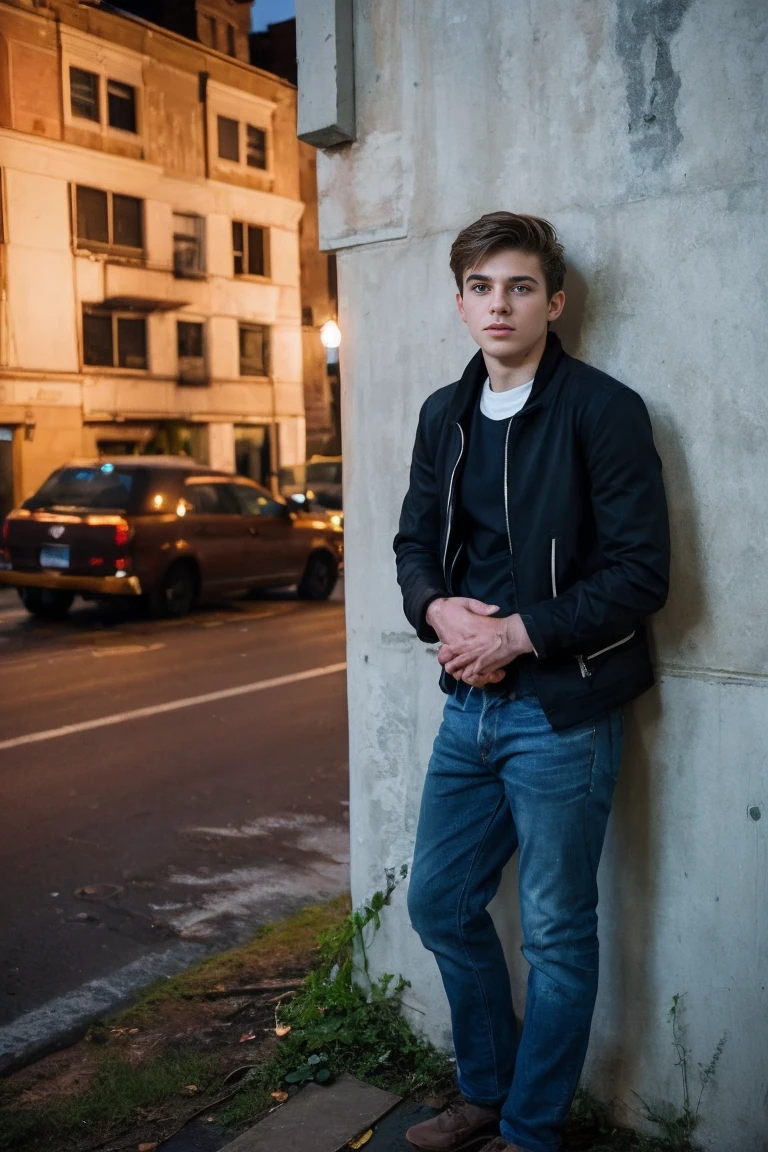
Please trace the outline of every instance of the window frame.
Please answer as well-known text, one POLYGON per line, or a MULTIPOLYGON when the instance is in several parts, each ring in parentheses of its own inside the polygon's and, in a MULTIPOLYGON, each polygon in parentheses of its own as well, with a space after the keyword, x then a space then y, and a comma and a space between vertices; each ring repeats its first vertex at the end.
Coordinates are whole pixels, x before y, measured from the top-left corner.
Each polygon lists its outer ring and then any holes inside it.
POLYGON ((240 377, 250 379, 269 379, 271 370, 272 344, 272 326, 264 324, 238 321, 238 368, 240 377), (263 371, 244 371, 244 365, 248 363, 243 359, 243 346, 242 337, 244 332, 253 332, 260 329, 262 333, 262 365, 263 371))
POLYGON ((210 376, 208 364, 208 333, 206 321, 202 318, 190 316, 178 316, 176 322, 177 380, 180 387, 207 387, 210 383, 210 376), (201 330, 202 351, 200 357, 182 356, 180 345, 180 325, 191 325, 198 326, 201 330), (195 371, 196 366, 200 371, 195 371))
POLYGON ((255 224, 239 219, 232 219, 233 278, 238 279, 269 280, 271 276, 270 243, 270 228, 255 224), (258 231, 262 234, 262 259, 263 271, 259 273, 254 273, 249 270, 250 264, 250 236, 251 230, 258 231), (235 237, 235 230, 241 227, 243 235, 242 250, 237 249, 235 237), (242 259, 243 271, 237 272, 238 256, 242 259))
POLYGON ((146 256, 146 234, 145 201, 138 197, 109 189, 97 188, 91 185, 73 183, 71 187, 72 191, 73 239, 75 252, 89 252, 140 260, 144 260, 146 256), (80 216, 78 202, 78 192, 80 188, 105 195, 107 199, 107 223, 108 241, 91 240, 80 235, 80 216), (136 247, 115 243, 115 231, 114 200, 116 196, 126 200, 135 201, 139 206, 139 216, 141 247, 136 247))
POLYGON ((148 316, 143 313, 120 311, 110 311, 91 304, 83 304, 81 316, 82 332, 82 370, 93 372, 117 372, 123 374, 148 374, 150 370, 150 345, 148 316), (86 338, 85 333, 87 316, 111 319, 111 334, 112 364, 101 364, 89 363, 86 358, 86 338), (120 321, 144 322, 144 347, 145 351, 143 367, 133 367, 120 364, 120 321))
POLYGON ((209 100, 208 104, 209 152, 212 168, 218 168, 222 175, 258 176, 264 185, 268 185, 275 178, 274 161, 274 118, 277 106, 274 102, 254 95, 236 91, 212 79, 208 86, 209 100), (238 160, 223 157, 219 155, 218 117, 236 122, 238 126, 238 160), (248 163, 248 126, 264 133, 265 168, 248 163))
POLYGON ((205 279, 207 275, 206 216, 196 213, 180 211, 173 211, 172 217, 173 231, 173 274, 176 279, 205 279), (179 218, 195 221, 198 233, 194 238, 197 242, 198 246, 199 267, 195 269, 184 269, 180 267, 177 258, 177 239, 185 239, 189 240, 193 238, 191 233, 183 233, 177 229, 176 223, 179 218))
POLYGON ((143 135, 143 117, 141 76, 135 74, 135 69, 112 68, 109 63, 86 64, 84 60, 67 54, 64 65, 65 83, 65 124, 72 128, 78 128, 105 136, 140 143, 143 135), (72 70, 96 77, 97 91, 98 119, 78 115, 73 109, 72 70), (111 123, 109 84, 113 84, 133 90, 133 101, 134 129, 123 128, 111 123))

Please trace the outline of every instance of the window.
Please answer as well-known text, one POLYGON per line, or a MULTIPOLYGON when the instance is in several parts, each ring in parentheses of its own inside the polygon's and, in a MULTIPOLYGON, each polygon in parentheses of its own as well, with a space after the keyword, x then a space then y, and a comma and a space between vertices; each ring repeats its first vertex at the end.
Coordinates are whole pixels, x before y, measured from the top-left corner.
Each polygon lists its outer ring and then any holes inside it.
POLYGON ((248 167, 254 167, 263 170, 267 169, 266 132, 262 129, 248 124, 246 128, 246 159, 248 167))
POLYGON ((219 514, 240 515, 240 508, 232 488, 229 484, 212 482, 202 483, 187 483, 187 496, 195 513, 202 514, 219 514))
POLYGON ((204 228, 204 218, 196 215, 174 213, 173 219, 174 235, 174 272, 177 277, 194 277, 203 275, 205 271, 204 228))
POLYGON ((100 123, 99 78, 97 74, 74 67, 70 67, 70 94, 72 115, 100 123))
MULTIPOLYGON (((72 66, 69 71, 70 81, 70 103, 72 116, 88 120, 98 125, 102 124, 102 101, 101 86, 103 77, 98 74, 72 66)), ((107 123, 109 127, 136 134, 138 130, 137 111, 137 91, 134 86, 111 79, 105 79, 106 97, 107 123)))
POLYGON ((233 485, 242 513, 249 516, 286 516, 288 510, 286 505, 274 499, 267 491, 242 483, 233 485))
POLYGON ((83 331, 84 363, 89 366, 114 367, 137 370, 147 370, 147 337, 146 318, 121 315, 85 309, 83 315, 83 331))
POLYGON ((58 505, 98 510, 113 510, 125 512, 137 512, 138 497, 143 484, 135 471, 106 463, 98 467, 80 466, 62 468, 53 474, 24 506, 30 510, 58 505))
POLYGON ((95 246, 104 248, 125 249, 134 254, 143 250, 143 204, 140 199, 77 185, 76 192, 76 236, 79 247, 95 246))
POLYGON ((267 376, 269 368, 269 328, 263 325, 240 324, 239 329, 240 353, 240 376, 267 376))
POLYGON ((217 21, 215 17, 207 16, 206 19, 207 26, 208 42, 211 47, 215 49, 217 48, 218 41, 217 28, 217 21))
POLYGON ((231 24, 227 24, 227 53, 232 57, 237 57, 236 40, 236 28, 231 24))
POLYGON ((262 276, 267 276, 265 256, 265 229, 257 226, 245 224, 234 220, 232 227, 233 233, 234 271, 235 276, 245 275, 262 276))
POLYGON ((220 158, 240 163, 239 129, 239 122, 223 116, 218 116, 218 153, 220 158))
POLYGON ((110 126, 131 133, 137 133, 136 91, 134 87, 111 80, 107 80, 108 121, 110 126))
POLYGON ((177 321, 177 337, 179 372, 179 382, 188 385, 198 385, 207 383, 205 371, 205 353, 204 326, 202 322, 184 321, 177 321))

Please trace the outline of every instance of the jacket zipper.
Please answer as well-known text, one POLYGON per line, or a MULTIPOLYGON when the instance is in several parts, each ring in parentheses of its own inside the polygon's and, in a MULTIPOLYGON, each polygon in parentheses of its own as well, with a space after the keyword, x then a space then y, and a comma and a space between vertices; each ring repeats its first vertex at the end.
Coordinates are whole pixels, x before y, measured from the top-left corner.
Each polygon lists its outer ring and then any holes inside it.
POLYGON ((557 598, 556 565, 556 538, 552 538, 551 545, 551 578, 552 594, 553 598, 557 598))
POLYGON ((508 471, 509 455, 508 451, 509 441, 513 418, 512 416, 509 421, 505 438, 504 465, 504 497, 505 517, 510 557, 513 561, 514 557, 512 544, 508 505, 508 471))
MULTIPOLYGON (((636 633, 634 629, 630 634, 620 640, 597 651, 587 656, 586 660, 592 660, 630 641, 636 633)), ((582 677, 588 679, 592 674, 587 665, 584 657, 580 655, 576 657, 579 664, 582 677)))
POLYGON ((452 472, 449 487, 447 502, 446 533, 443 561, 443 569, 445 579, 450 591, 450 583, 447 568, 447 558, 452 526, 452 518, 453 510, 452 505, 453 489, 456 472, 462 457, 464 451, 465 441, 464 433, 460 423, 455 422, 460 432, 461 442, 460 450, 452 472))

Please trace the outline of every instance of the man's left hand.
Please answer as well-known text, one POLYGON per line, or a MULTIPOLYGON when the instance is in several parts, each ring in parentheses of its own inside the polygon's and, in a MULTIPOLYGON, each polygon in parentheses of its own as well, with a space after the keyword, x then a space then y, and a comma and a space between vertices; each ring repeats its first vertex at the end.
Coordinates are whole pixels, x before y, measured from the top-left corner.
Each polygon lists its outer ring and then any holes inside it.
POLYGON ((521 655, 535 651, 519 614, 504 618, 485 618, 481 634, 474 638, 467 647, 443 645, 439 650, 438 659, 448 673, 456 679, 469 683, 480 680, 505 667, 521 655))

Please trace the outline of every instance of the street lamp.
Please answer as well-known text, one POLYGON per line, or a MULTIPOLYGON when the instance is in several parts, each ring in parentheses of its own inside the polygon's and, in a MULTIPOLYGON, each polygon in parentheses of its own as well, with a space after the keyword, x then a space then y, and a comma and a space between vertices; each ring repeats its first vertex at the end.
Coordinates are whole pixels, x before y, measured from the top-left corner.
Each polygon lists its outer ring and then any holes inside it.
POLYGON ((337 323, 333 320, 329 320, 322 325, 320 332, 320 338, 321 342, 326 349, 338 349, 342 339, 341 331, 337 323))

